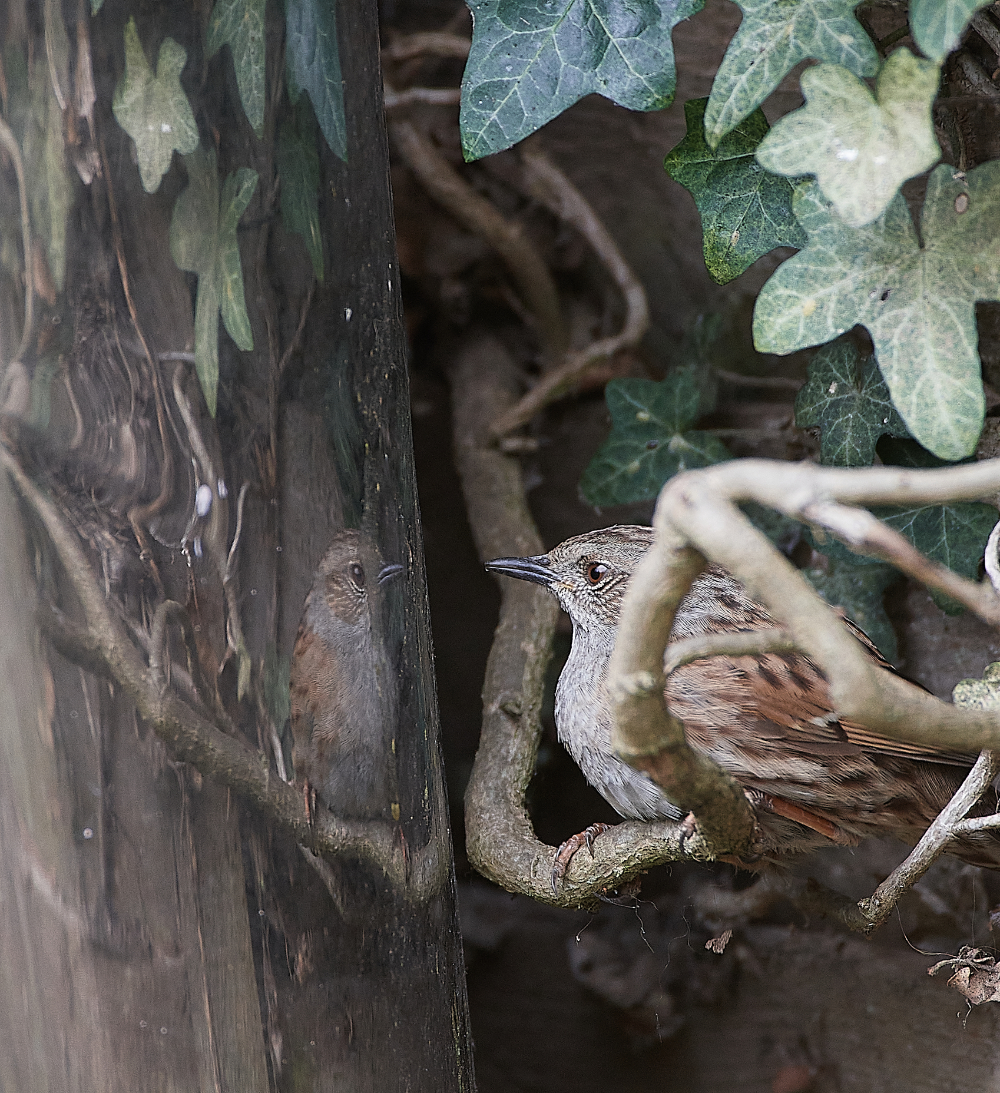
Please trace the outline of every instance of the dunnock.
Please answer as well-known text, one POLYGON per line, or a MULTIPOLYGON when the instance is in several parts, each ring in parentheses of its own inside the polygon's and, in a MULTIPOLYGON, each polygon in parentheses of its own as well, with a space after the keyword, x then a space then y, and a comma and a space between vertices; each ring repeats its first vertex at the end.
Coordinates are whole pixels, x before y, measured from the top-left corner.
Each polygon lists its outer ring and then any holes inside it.
MULTIPOLYGON (((880 737, 860 725, 836 718, 823 674, 808 657, 794 652, 747 656, 717 656, 695 661, 671 673, 664 692, 671 712, 683 722, 688 743, 737 779, 754 808, 760 834, 762 859, 774 859, 834 843, 854 845, 864 837, 892 835, 914 842, 947 802, 976 757, 928 749, 880 737)), ((573 622, 572 650, 557 683, 555 709, 558 736, 590 782, 623 817, 639 820, 681 819, 685 813, 647 775, 632 768, 612 752, 605 679, 626 587, 633 568, 653 540, 651 527, 617 526, 568 539, 541 557, 497 559, 486 564, 488 570, 541 584, 554 594, 573 622)), ((674 640, 708 632, 743 631, 776 626, 775 621, 728 572, 712 564, 696 580, 678 608, 672 632, 674 640)), ((987 835, 953 843, 953 853, 974 864, 1000 866, 1000 841, 987 835)), ((885 671, 893 671, 863 633, 845 619, 845 623, 885 671)), ((560 875, 583 834, 557 860, 556 875, 560 875)))

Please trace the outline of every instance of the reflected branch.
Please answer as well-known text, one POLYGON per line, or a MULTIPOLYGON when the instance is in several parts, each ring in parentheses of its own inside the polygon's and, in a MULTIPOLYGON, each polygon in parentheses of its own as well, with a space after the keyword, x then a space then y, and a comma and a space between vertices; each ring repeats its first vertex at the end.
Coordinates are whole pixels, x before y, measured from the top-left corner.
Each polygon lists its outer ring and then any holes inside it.
POLYGON ((54 609, 39 611, 42 627, 57 650, 89 670, 113 680, 123 690, 165 746, 172 759, 190 764, 206 777, 234 791, 252 807, 314 853, 328 855, 349 854, 380 869, 399 894, 421 903, 432 897, 448 879, 448 859, 439 852, 440 832, 433 828, 426 846, 407 850, 400 842, 398 826, 387 822, 342 820, 324 809, 308 817, 300 791, 274 774, 265 755, 220 729, 206 709, 197 709, 181 698, 172 687, 163 688, 162 654, 155 650, 165 644, 166 621, 174 612, 169 606, 158 615, 162 623, 151 638, 148 665, 105 598, 74 530, 64 519, 56 504, 28 477, 11 451, 0 443, 0 462, 22 499, 42 524, 57 554, 82 610, 85 626, 79 626, 54 609))

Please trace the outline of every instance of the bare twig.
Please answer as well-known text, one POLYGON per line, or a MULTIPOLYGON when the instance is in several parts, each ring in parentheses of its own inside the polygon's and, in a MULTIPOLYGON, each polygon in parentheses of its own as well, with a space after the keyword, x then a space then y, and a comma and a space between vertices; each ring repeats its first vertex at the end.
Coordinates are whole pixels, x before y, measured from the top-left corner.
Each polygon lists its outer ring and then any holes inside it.
POLYGON ((403 158, 426 191, 464 226, 490 244, 502 258, 525 303, 536 320, 546 356, 553 361, 561 358, 568 342, 556 288, 546 264, 525 234, 522 226, 505 219, 490 201, 475 192, 436 149, 428 138, 409 121, 397 120, 390 123, 390 132, 403 158))
POLYGON ((769 389, 775 389, 797 391, 802 387, 803 381, 789 377, 777 376, 768 377, 760 376, 754 376, 730 371, 713 365, 713 370, 720 379, 731 385, 769 389))
POLYGON ((464 60, 468 57, 471 45, 470 39, 455 34, 436 32, 424 32, 399 37, 381 51, 383 56, 397 62, 428 54, 464 60))
POLYGON ((780 627, 743 633, 724 633, 702 634, 671 643, 666 647, 662 677, 659 685, 661 690, 666 677, 681 667, 696 660, 714 656, 741 656, 796 651, 796 646, 788 632, 780 627))
POLYGON ((640 342, 649 326, 649 311, 644 287, 626 261, 612 236, 580 192, 548 158, 534 141, 527 141, 521 151, 528 187, 532 195, 558 217, 575 228, 585 238, 608 270, 625 300, 626 316, 621 329, 616 335, 598 340, 581 350, 570 354, 557 368, 546 373, 526 395, 491 427, 491 434, 498 439, 526 424, 537 412, 569 391, 591 367, 640 342))
MULTIPOLYGON (((955 837, 977 831, 996 824, 975 827, 977 820, 965 821, 964 817, 989 788, 1000 769, 1000 756, 997 752, 983 751, 968 775, 951 800, 930 825, 911 853, 877 888, 872 896, 859 902, 859 908, 870 924, 864 932, 870 932, 885 922, 903 894, 920 879, 955 837)), ((1000 816, 983 818, 1000 822, 1000 816)))
POLYGON ((443 88, 413 87, 398 92, 386 85, 383 96, 384 108, 389 111, 416 104, 448 106, 454 106, 460 103, 461 95, 460 88, 443 88))
MULTIPOLYGON (((0 117, 0 143, 11 158, 17 180, 25 270, 25 287, 24 324, 20 341, 13 360, 19 360, 26 352, 32 338, 34 323, 34 284, 31 233, 27 192, 23 162, 19 146, 10 128, 4 120, 0 117)), ((0 362, 5 367, 10 362, 0 362)))
MULTIPOLYGON (((663 488, 657 505, 655 541, 635 570, 627 592, 608 674, 608 689, 614 712, 613 741, 617 753, 656 778, 672 798, 693 809, 714 853, 739 853, 743 837, 735 798, 721 808, 708 790, 725 782, 692 766, 680 726, 664 707, 659 681, 676 608, 706 558, 727 567, 783 624, 795 647, 810 656, 825 673, 836 712, 892 739, 972 751, 1000 745, 1000 718, 995 710, 961 708, 939 700, 903 680, 878 669, 799 573, 739 511, 737 504, 751 499, 798 519, 812 521, 892 561, 897 567, 955 595, 988 621, 1000 621, 999 598, 991 587, 944 577, 905 541, 872 528, 872 516, 843 503, 929 503, 986 496, 1000 487, 1000 459, 930 471, 880 468, 845 470, 757 460, 742 460, 676 476, 663 488), (685 760, 678 778, 678 754, 685 760)), ((883 922, 900 895, 923 873, 953 838, 987 826, 962 819, 990 784, 999 767, 992 753, 985 750, 972 772, 909 857, 870 899, 858 905, 860 919, 840 918, 867 932, 883 922)))

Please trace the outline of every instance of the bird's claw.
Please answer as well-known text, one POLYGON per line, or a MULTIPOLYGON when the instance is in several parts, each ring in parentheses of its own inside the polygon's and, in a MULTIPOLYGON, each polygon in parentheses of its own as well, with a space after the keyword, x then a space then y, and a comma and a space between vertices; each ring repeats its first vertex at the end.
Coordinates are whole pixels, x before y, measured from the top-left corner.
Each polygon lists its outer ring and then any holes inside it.
POLYGON ((593 859, 593 843, 598 836, 611 828, 610 824, 598 822, 587 827, 584 831, 572 836, 561 844, 556 853, 551 873, 550 881, 553 892, 557 894, 559 883, 565 875, 572 858, 581 848, 586 847, 593 859))

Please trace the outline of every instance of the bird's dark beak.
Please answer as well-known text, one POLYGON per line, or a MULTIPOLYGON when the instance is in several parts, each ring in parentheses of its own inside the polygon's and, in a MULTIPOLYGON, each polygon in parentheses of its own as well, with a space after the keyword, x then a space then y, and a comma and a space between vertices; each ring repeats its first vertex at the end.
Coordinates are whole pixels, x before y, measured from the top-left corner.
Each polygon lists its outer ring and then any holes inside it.
POLYGON ((515 557, 494 559, 486 563, 485 567, 488 571, 502 574, 542 585, 550 589, 557 575, 552 571, 547 554, 533 557, 515 557))
POLYGON ((400 564, 390 564, 383 567, 379 572, 377 576, 377 582, 380 586, 404 572, 404 566, 400 564))

